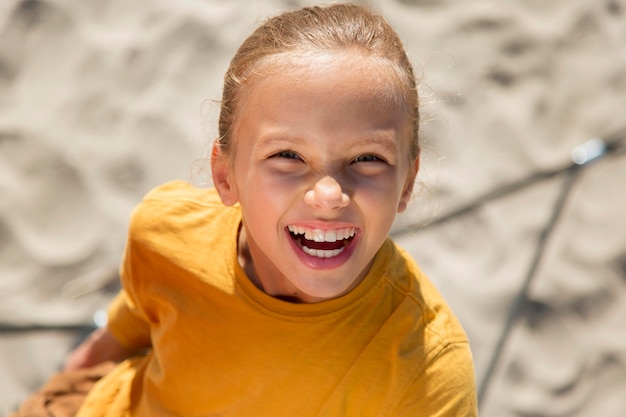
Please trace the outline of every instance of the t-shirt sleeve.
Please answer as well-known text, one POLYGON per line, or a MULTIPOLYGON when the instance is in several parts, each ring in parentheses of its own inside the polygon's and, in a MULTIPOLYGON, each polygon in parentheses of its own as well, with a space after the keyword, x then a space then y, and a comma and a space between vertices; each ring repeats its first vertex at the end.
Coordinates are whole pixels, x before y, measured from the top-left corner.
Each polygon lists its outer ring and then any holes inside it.
POLYGON ((135 210, 132 216, 124 255, 120 270, 122 289, 112 301, 108 309, 108 317, 107 326, 111 333, 123 346, 133 349, 143 349, 151 346, 150 329, 150 323, 148 318, 145 314, 141 304, 141 289, 142 283, 138 266, 137 256, 140 251, 134 237, 136 233, 135 219, 137 210, 135 210))
POLYGON ((117 341, 127 348, 136 349, 141 349, 151 347, 150 330, 149 324, 138 312, 133 302, 126 291, 123 288, 112 301, 108 310, 108 321, 107 326, 117 341))
POLYGON ((418 416, 439 417, 478 417, 475 378, 470 348, 468 342, 456 342, 447 345, 431 360, 417 377, 407 391, 394 417, 414 417, 418 416))
POLYGON ((150 327, 154 321, 159 300, 146 295, 150 286, 151 276, 161 267, 159 254, 164 236, 172 232, 163 226, 163 217, 172 216, 171 211, 179 209, 172 201, 186 201, 189 197, 192 187, 188 184, 181 181, 172 181, 150 191, 133 211, 131 215, 125 251, 120 271, 123 290, 114 298, 108 310, 108 328, 116 339, 125 347, 143 349, 151 346, 150 327))

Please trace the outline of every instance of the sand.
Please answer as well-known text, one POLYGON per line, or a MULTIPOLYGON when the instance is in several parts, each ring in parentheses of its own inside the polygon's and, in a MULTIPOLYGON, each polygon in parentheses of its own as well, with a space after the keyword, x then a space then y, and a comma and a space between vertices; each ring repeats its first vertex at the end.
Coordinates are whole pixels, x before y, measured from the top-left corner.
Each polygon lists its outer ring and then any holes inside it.
MULTIPOLYGON (((544 416, 625 416, 626 399, 626 147, 626 0, 488 1, 387 0, 367 2, 387 17, 403 38, 421 80, 423 157, 417 195, 407 213, 398 219, 392 234, 410 251, 446 297, 468 332, 474 354, 483 417, 544 416), (572 149, 593 137, 622 141, 610 155, 570 172, 572 149)), ((105 307, 117 288, 117 275, 129 214, 145 192, 164 181, 180 178, 208 187, 206 149, 215 134, 222 75, 236 47, 266 15, 312 2, 293 1, 37 0, 0 2, 0 331, 0 416, 5 414, 63 364, 64 355, 80 339, 96 311, 105 307)))

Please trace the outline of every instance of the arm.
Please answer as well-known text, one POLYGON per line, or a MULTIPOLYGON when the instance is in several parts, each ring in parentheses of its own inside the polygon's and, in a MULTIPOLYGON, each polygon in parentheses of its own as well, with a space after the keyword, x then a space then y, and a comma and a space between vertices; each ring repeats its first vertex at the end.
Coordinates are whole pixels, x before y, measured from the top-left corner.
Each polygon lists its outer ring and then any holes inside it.
POLYGON ((151 346, 149 325, 134 306, 126 291, 122 289, 112 301, 108 310, 108 323, 106 327, 96 330, 84 341, 77 347, 69 353, 65 361, 64 370, 67 371, 94 366, 105 361, 119 362, 131 356, 144 352, 151 346))
POLYGON ((139 352, 137 350, 125 347, 114 337, 108 328, 104 327, 96 330, 67 356, 64 367, 64 371, 69 371, 94 366, 100 363, 108 361, 119 362, 139 352))

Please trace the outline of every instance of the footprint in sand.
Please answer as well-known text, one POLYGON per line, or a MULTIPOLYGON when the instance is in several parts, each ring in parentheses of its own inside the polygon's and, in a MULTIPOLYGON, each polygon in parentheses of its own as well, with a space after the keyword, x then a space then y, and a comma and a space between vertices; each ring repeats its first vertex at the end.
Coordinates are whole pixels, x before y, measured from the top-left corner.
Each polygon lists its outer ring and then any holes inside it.
POLYGON ((98 210, 91 198, 89 191, 84 184, 79 171, 59 152, 50 146, 50 142, 15 132, 0 132, 0 165, 3 173, 0 177, 0 215, 7 223, 12 235, 36 262, 48 265, 61 265, 77 262, 86 258, 98 248, 99 225, 94 219, 98 217, 98 210))

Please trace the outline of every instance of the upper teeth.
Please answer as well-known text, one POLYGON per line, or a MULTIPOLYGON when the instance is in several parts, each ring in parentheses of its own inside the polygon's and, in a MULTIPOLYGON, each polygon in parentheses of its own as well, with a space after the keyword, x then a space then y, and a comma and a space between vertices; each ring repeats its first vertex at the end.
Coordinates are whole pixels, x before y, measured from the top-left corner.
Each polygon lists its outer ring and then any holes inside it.
POLYGON ((291 233, 304 235, 305 239, 317 242, 335 242, 339 240, 347 239, 353 237, 355 233, 355 229, 354 227, 326 230, 318 229, 310 229, 297 226, 291 225, 287 227, 291 233))

